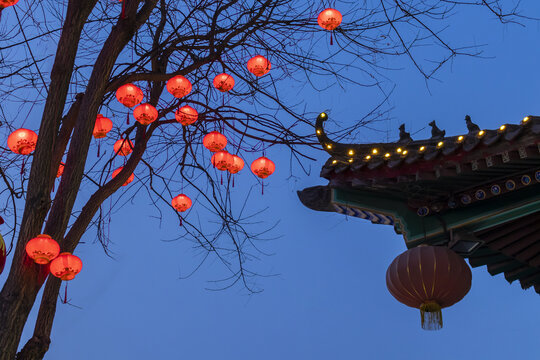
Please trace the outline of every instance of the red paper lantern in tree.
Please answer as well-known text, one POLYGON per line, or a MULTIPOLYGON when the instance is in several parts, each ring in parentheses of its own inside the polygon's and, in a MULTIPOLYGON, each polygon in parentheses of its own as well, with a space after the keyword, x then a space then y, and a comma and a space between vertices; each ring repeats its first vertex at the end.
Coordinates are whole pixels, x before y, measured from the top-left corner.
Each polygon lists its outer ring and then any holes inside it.
POLYGON ((64 171, 64 167, 65 167, 64 163, 61 162, 59 165, 59 169, 58 167, 56 178, 58 178, 62 176, 64 171))
POLYGON ((253 161, 251 165, 251 171, 257 176, 263 179, 264 179, 271 175, 275 170, 275 166, 274 162, 267 158, 263 156, 253 161))
POLYGON ((222 171, 226 171, 233 163, 233 156, 229 153, 226 151, 222 150, 214 153, 211 159, 212 164, 219 170, 222 171))
POLYGON ((262 76, 268 73, 271 69, 271 63, 264 57, 260 55, 257 55, 253 57, 248 61, 247 66, 248 70, 253 74, 258 77, 262 76))
POLYGON ((222 134, 216 131, 213 131, 209 133, 203 138, 203 146, 212 152, 215 152, 223 150, 226 147, 227 143, 227 138, 222 134))
POLYGON ((142 90, 134 84, 129 83, 119 87, 116 92, 116 96, 117 100, 125 106, 130 108, 142 102, 144 96, 142 90))
POLYGON ((188 196, 184 194, 181 194, 173 198, 171 202, 174 209, 179 212, 184 212, 188 210, 192 205, 192 201, 188 196))
POLYGON ((113 148, 115 153, 121 156, 126 156, 132 153, 134 144, 127 138, 125 139, 121 139, 116 141, 113 148))
POLYGON ((235 82, 234 78, 230 75, 225 73, 223 73, 216 76, 213 81, 213 84, 215 88, 222 92, 226 92, 231 90, 234 86, 235 82))
POLYGON ((11 6, 15 5, 20 0, 0 0, 0 10, 8 7, 11 6))
POLYGON ((42 265, 47 264, 58 256, 60 252, 60 247, 56 241, 52 239, 49 235, 41 234, 36 237, 30 240, 26 245, 26 251, 27 255, 31 258, 38 264, 42 265))
MULTIPOLYGON (((134 179, 134 174, 132 173, 128 178, 126 181, 122 186, 125 186, 132 182, 134 179)), ((124 167, 119 167, 119 168, 112 172, 112 178, 116 177, 121 171, 123 168, 124 167)))
POLYGON ((35 149, 38 137, 34 131, 27 129, 22 128, 17 130, 16 130, 9 135, 7 142, 8 146, 14 153, 23 155, 27 155, 33 152, 35 149))
POLYGON ((445 247, 433 246, 420 246, 406 251, 394 259, 386 272, 386 281, 389 292, 399 301, 408 306, 420 309, 421 313, 421 326, 427 330, 436 330, 442 328, 442 316, 441 309, 453 305, 462 299, 469 292, 472 277, 470 269, 462 257, 445 247))
POLYGON ((236 155, 232 155, 232 163, 229 167, 228 170, 231 174, 235 174, 242 170, 244 166, 244 162, 240 157, 236 155))
POLYGON ((158 112, 155 107, 148 103, 143 103, 135 108, 133 114, 136 120, 143 125, 147 125, 155 121, 158 117, 158 112))
POLYGON ((110 130, 112 130, 113 125, 112 121, 108 118, 103 116, 102 114, 98 114, 96 120, 95 126, 93 131, 93 135, 95 139, 104 138, 110 130))
POLYGON ((176 110, 178 111, 175 112, 175 117, 178 122, 185 126, 192 124, 197 121, 198 117, 198 113, 195 109, 188 105, 186 105, 176 110))
POLYGON ((331 31, 337 28, 341 24, 342 20, 342 15, 337 9, 327 8, 320 13, 318 17, 318 23, 323 29, 331 31))
POLYGON ((168 80, 166 85, 168 92, 172 94, 175 98, 181 98, 187 95, 191 92, 192 88, 192 84, 188 79, 181 75, 177 75, 168 80))
POLYGON ((2 236, 0 234, 0 274, 2 273, 5 265, 6 257, 6 249, 4 241, 2 236))
POLYGON ((82 262, 80 258, 68 252, 63 252, 56 257, 50 264, 50 271, 52 275, 66 281, 72 280, 82 269, 82 262))

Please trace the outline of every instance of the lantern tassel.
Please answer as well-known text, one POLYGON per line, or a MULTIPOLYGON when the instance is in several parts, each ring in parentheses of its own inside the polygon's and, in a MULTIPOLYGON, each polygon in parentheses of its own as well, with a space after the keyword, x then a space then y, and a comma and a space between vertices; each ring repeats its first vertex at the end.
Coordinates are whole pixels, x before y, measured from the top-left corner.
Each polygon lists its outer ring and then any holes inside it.
POLYGON ((25 163, 25 159, 24 157, 21 165, 20 175, 24 175, 25 163))
POLYGON ((98 144, 97 157, 100 157, 100 145, 101 141, 99 140, 98 139, 98 144))
POLYGON ((126 0, 121 0, 122 2, 121 18, 121 19, 125 19, 126 18, 125 15, 125 4, 126 0))
POLYGON ((424 330, 440 330, 443 326, 441 306, 434 301, 430 301, 425 303, 420 306, 421 318, 421 325, 424 330))
POLYGON ((234 189, 235 185, 235 179, 234 175, 231 175, 232 179, 232 186, 234 189))
POLYGON ((223 175, 221 172, 221 185, 223 185, 223 175))
POLYGON ((183 226, 182 216, 180 216, 180 226, 183 226))
POLYGON ((330 35, 330 45, 333 45, 333 32, 331 32, 330 35))
POLYGON ((65 282, 65 290, 64 299, 63 303, 66 304, 67 302, 67 294, 68 282, 65 282))
POLYGON ((130 113, 127 113, 126 124, 129 125, 130 125, 129 114, 130 113))
POLYGON ((261 194, 264 195, 264 182, 265 181, 261 180, 261 194))

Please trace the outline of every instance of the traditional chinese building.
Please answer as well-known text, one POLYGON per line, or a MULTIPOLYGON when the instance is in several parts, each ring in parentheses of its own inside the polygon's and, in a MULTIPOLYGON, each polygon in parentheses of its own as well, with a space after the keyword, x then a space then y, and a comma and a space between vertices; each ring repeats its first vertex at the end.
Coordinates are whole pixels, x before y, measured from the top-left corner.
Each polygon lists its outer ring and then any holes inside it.
POLYGON ((497 129, 481 129, 466 116, 467 134, 449 137, 432 122, 432 138, 425 140, 413 140, 402 125, 398 141, 389 143, 355 144, 343 144, 332 141, 326 134, 323 126, 328 117, 323 113, 317 118, 316 131, 319 141, 330 157, 322 169, 321 176, 329 181, 328 185, 306 188, 298 193, 303 204, 313 210, 333 212, 368 220, 373 223, 393 226, 396 232, 402 235, 409 250, 422 244, 445 246, 467 259, 472 267, 485 266, 491 275, 503 274, 508 282, 519 281, 523 289, 532 287, 540 294, 540 117, 527 116, 518 124, 506 124, 497 129))

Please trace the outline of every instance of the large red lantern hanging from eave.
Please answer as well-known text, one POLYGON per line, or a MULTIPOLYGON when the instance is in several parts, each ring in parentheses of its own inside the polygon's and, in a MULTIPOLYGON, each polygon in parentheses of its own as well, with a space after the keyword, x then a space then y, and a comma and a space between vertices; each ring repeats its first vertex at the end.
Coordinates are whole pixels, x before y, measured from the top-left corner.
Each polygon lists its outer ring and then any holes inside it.
POLYGON ((143 103, 145 104, 141 104, 135 108, 133 114, 136 120, 143 125, 147 125, 155 121, 158 117, 158 112, 155 107, 148 103, 143 103))
POLYGON ((0 0, 0 11, 5 8, 15 5, 20 0, 0 0))
POLYGON ((0 274, 2 273, 5 265, 6 257, 6 249, 4 241, 2 236, 0 234, 0 274))
POLYGON ((186 105, 176 110, 175 115, 175 119, 180 123, 185 126, 192 124, 196 122, 198 118, 198 113, 195 109, 188 105, 186 105))
POLYGON ((94 139, 98 139, 106 137, 108 132, 112 130, 113 125, 112 121, 108 118, 103 116, 102 114, 98 114, 96 120, 93 132, 94 139))
POLYGON ((203 138, 203 146, 212 152, 215 152, 223 150, 226 147, 227 143, 227 138, 222 134, 216 131, 213 131, 209 133, 203 138))
POLYGON ((188 196, 184 194, 180 194, 172 199, 171 203, 174 209, 179 212, 184 212, 188 210, 192 205, 192 201, 188 196))
POLYGON ((121 139, 116 141, 113 147, 114 148, 114 152, 120 156, 126 156, 132 153, 134 145, 133 144, 130 140, 126 138, 127 139, 121 139))
MULTIPOLYGON (((128 178, 126 181, 122 186, 126 186, 134 180, 134 174, 132 173, 128 178)), ((112 172, 112 178, 114 178, 122 171, 123 167, 119 167, 119 168, 112 172)))
POLYGON ((17 130, 16 130, 9 135, 7 142, 8 146, 14 153, 22 155, 28 155, 34 151, 37 143, 38 135, 34 131, 27 129, 22 128, 17 130))
POLYGON ((263 156, 253 161, 251 165, 251 169, 254 174, 259 177, 263 179, 264 179, 271 175, 275 170, 275 166, 274 162, 267 158, 263 156))
POLYGON ((44 234, 41 234, 36 237, 28 241, 25 248, 27 255, 35 261, 38 264, 42 265, 47 264, 58 256, 60 252, 60 247, 57 242, 48 235, 44 234))
MULTIPOLYGON (((324 29, 329 31, 333 31, 335 29, 341 24, 342 20, 342 15, 337 9, 327 8, 320 13, 318 17, 318 24, 324 29)), ((333 45, 333 38, 331 33, 330 45, 333 45)))
POLYGON ((51 261, 49 268, 52 275, 66 281, 72 280, 82 269, 82 262, 80 258, 68 252, 64 252, 60 254, 55 259, 51 261))
POLYGON ((235 82, 234 78, 230 75, 225 73, 223 73, 216 76, 213 81, 213 84, 215 88, 222 92, 227 92, 234 88, 235 82))
POLYGON ((116 92, 116 96, 117 100, 125 106, 130 108, 142 102, 144 96, 142 90, 134 84, 129 83, 119 87, 116 92))
POLYGON ((192 84, 188 79, 181 75, 177 75, 168 80, 166 85, 167 91, 177 98, 181 98, 187 95, 191 92, 192 88, 192 84))
POLYGON ((247 66, 248 70, 253 74, 258 77, 262 76, 268 73, 271 69, 271 63, 264 57, 260 55, 257 55, 253 57, 248 61, 247 66))
POLYGON ((420 246, 406 251, 394 259, 386 272, 386 281, 389 292, 399 301, 408 306, 420 309, 421 313, 421 324, 423 329, 430 330, 437 330, 443 327, 441 309, 453 305, 462 299, 469 292, 472 277, 470 269, 462 257, 445 247, 433 246, 420 246))

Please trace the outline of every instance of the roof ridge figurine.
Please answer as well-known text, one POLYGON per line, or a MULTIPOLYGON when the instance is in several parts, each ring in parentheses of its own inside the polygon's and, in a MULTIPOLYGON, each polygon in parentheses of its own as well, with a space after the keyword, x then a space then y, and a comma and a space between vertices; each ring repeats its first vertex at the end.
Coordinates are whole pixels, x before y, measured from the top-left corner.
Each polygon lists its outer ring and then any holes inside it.
POLYGON ((478 132, 481 130, 479 126, 472 122, 471 118, 468 114, 467 116, 466 114, 465 119, 467 126, 467 128, 469 132, 469 134, 478 132))
POLYGON ((434 120, 429 123, 429 126, 431 126, 431 139, 440 139, 444 138, 445 134, 446 134, 445 130, 442 130, 437 127, 435 120, 434 120))
POLYGON ((405 124, 401 124, 399 128, 399 139, 398 143, 401 144, 406 144, 412 142, 413 140, 408 132, 405 131, 405 124))

